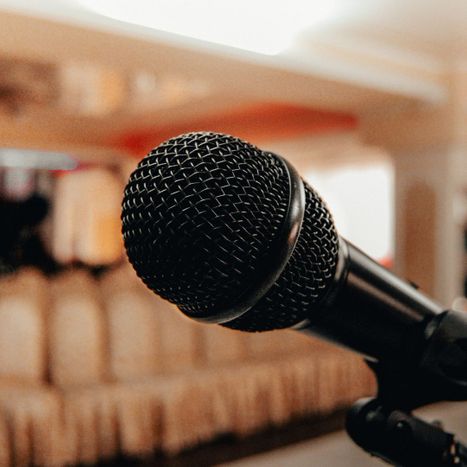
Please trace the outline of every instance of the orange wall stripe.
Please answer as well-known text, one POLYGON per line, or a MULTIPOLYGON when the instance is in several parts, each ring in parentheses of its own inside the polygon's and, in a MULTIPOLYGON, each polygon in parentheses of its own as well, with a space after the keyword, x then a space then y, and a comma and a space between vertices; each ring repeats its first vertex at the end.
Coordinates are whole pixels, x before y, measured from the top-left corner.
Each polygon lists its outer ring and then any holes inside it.
POLYGON ((192 131, 214 131, 234 135, 254 143, 321 133, 349 129, 353 129, 358 125, 355 115, 327 112, 303 107, 279 104, 258 104, 253 106, 246 106, 211 116, 202 118, 186 123, 153 128, 136 129, 130 133, 125 133, 111 142, 112 145, 128 151, 140 157, 168 138, 192 131))

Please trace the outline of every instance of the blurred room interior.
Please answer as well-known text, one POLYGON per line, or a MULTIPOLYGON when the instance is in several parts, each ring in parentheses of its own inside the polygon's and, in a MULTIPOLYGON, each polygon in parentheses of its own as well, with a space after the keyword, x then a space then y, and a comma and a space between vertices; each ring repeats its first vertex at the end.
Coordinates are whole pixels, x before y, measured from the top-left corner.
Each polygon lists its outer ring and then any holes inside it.
MULTIPOLYGON (((0 253, 0 465, 32 465, 55 466, 107 462, 111 465, 214 465, 236 461, 234 465, 380 465, 340 438, 344 410, 360 397, 375 394, 375 381, 359 355, 287 330, 253 335, 192 323, 144 288, 126 261, 121 236, 120 214, 123 186, 137 162, 162 141, 185 132, 207 130, 235 135, 288 158, 328 203, 340 233, 389 268, 447 306, 467 312, 467 4, 463 1, 308 1, 268 2, 182 1, 0 0, 0 211, 2 218, 0 253), (331 460, 315 450, 323 434, 333 432, 340 450, 331 460)), ((463 436, 467 441, 467 405, 433 408, 433 417, 444 413, 463 414, 463 436)))

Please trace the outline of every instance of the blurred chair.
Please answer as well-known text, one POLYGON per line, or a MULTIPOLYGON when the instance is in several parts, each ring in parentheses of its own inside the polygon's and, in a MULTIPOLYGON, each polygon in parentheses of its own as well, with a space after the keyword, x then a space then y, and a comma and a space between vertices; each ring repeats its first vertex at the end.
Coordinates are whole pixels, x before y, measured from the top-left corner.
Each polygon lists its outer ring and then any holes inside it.
POLYGON ((35 271, 27 270, 0 280, 0 445, 0 465, 32 465, 55 466, 84 463, 89 464, 120 455, 144 457, 159 450, 172 454, 227 433, 244 436, 272 425, 282 425, 294 418, 314 414, 326 414, 348 405, 361 396, 372 393, 374 385, 370 372, 357 356, 295 333, 286 331, 251 335, 213 326, 200 325, 185 318, 168 303, 150 293, 137 279, 127 263, 106 273, 98 280, 82 270, 69 271, 50 279, 35 271))

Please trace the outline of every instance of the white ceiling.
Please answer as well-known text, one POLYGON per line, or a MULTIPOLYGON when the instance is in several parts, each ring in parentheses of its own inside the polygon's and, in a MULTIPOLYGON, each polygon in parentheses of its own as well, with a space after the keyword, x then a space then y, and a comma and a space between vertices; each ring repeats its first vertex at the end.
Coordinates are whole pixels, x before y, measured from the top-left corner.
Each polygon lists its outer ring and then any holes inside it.
MULTIPOLYGON (((162 109, 156 106, 138 118, 152 125, 193 118, 194 115, 251 101, 274 101, 355 113, 381 110, 419 103, 439 104, 448 100, 449 86, 445 74, 454 66, 466 67, 467 60, 467 0, 461 0, 326 0, 250 1, 249 5, 265 5, 264 11, 255 10, 255 21, 246 20, 254 8, 240 9, 247 3, 242 0, 232 1, 216 0, 216 9, 209 9, 209 0, 153 0, 149 3, 159 7, 158 16, 179 15, 169 20, 177 22, 177 18, 197 20, 195 4, 202 15, 214 14, 224 4, 234 5, 238 11, 214 19, 241 36, 252 32, 245 25, 257 24, 262 35, 273 34, 282 26, 276 20, 283 11, 291 27, 290 18, 300 18, 292 43, 284 43, 285 49, 277 55, 267 55, 204 41, 121 21, 101 15, 83 6, 88 0, 0 0, 0 37, 3 55, 59 63, 89 63, 125 74, 136 71, 152 73, 156 76, 182 77, 205 86, 207 93, 197 97, 198 101, 162 109), (168 1, 182 6, 177 10, 163 8, 168 1), (192 8, 183 8, 183 1, 192 8)), ((100 119, 97 127, 95 119, 80 120, 80 125, 97 140, 103 134, 117 132, 139 120, 128 111, 107 119, 100 119)), ((51 112, 46 119, 31 118, 34 131, 43 132, 38 122, 52 128, 57 135, 61 126, 76 127, 76 120, 51 112)), ((25 121, 3 121, 3 131, 18 133, 25 121)), ((126 4, 136 9, 149 0, 126 0, 126 4)), ((102 5, 109 0, 94 0, 96 5, 102 5)))
MULTIPOLYGON (((336 81, 342 81, 382 91, 433 102, 443 99, 445 90, 440 85, 440 76, 451 62, 463 63, 467 45, 467 2, 463 0, 307 0, 290 0, 283 2, 258 0, 254 2, 217 0, 211 3, 217 8, 210 8, 210 0, 187 1, 183 0, 111 0, 92 1, 87 0, 0 0, 0 9, 10 10, 151 41, 156 44, 230 58, 235 61, 253 63, 270 69, 287 70, 336 81), (199 22, 201 18, 213 16, 207 24, 217 24, 239 37, 252 34, 251 25, 257 26, 258 35, 273 38, 281 33, 283 29, 292 27, 291 20, 297 21, 293 43, 284 42, 285 49, 278 55, 269 56, 190 38, 168 32, 116 20, 98 13, 108 4, 126 5, 135 19, 134 11, 141 10, 140 17, 166 18, 154 24, 179 25, 177 32, 183 32, 182 25, 199 22), (281 13, 284 17, 284 27, 280 23, 281 13), (153 5, 145 15, 147 5, 153 5), (261 11, 252 5, 265 7, 261 11), (226 15, 219 5, 225 6, 226 15), (180 8, 167 7, 173 4, 180 8)), ((167 67, 177 67, 175 58, 167 67)))
MULTIPOLYGON (((168 24, 182 33, 184 26, 188 33, 196 28, 189 24, 208 16, 213 23, 237 30, 239 37, 249 31, 249 25, 254 24, 258 30, 274 36, 280 35, 291 20, 297 22, 296 35, 297 43, 309 41, 313 38, 331 35, 335 37, 361 40, 365 38, 426 53, 444 59, 447 52, 450 57, 467 52, 467 2, 463 0, 291 0, 285 2, 256 0, 252 2, 225 0, 201 0, 188 2, 184 0, 135 0, 131 2, 120 0, 34 0, 0 0, 0 7, 78 23, 122 30, 123 24, 109 22, 97 13, 105 11, 107 5, 114 5, 115 15, 123 9, 117 5, 127 5, 128 18, 122 17, 123 21, 138 17, 137 10, 163 19, 154 18, 154 24, 168 24), (277 21, 277 15, 282 15, 282 23, 277 21)), ((150 17, 145 23, 152 24, 150 17)), ((137 34, 137 29, 133 27, 132 32, 137 34)))
MULTIPOLYGON (((463 0, 374 0, 353 1, 354 10, 344 20, 335 22, 334 26, 351 35, 372 38, 378 38, 394 45, 422 51, 444 59, 446 53, 456 55, 467 51, 467 2, 463 0)), ((342 0, 343 4, 348 3, 342 0)))

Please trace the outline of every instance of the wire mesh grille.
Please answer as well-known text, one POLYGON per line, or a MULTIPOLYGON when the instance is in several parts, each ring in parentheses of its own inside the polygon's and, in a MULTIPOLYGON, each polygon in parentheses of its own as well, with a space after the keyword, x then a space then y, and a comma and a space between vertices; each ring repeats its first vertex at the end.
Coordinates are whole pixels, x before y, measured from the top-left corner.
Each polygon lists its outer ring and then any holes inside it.
MULTIPOLYGON (((288 175, 284 166, 278 158, 234 137, 215 133, 202 132, 185 134, 167 141, 156 148, 142 160, 131 176, 124 195, 122 216, 123 236, 129 259, 139 276, 151 290, 172 302, 191 315, 211 314, 232 304, 252 281, 281 227, 287 211, 289 194, 288 175)), ((310 312, 310 308, 323 296, 332 280, 337 260, 337 237, 330 214, 316 193, 307 186, 306 191, 306 213, 301 233, 292 257, 278 281, 253 309, 226 325, 234 328, 253 331, 285 327, 295 324, 310 312)))

